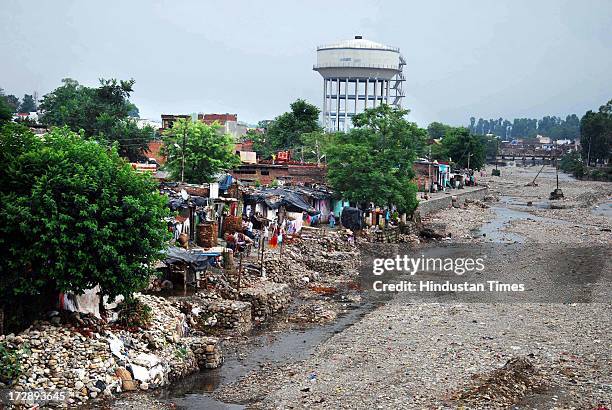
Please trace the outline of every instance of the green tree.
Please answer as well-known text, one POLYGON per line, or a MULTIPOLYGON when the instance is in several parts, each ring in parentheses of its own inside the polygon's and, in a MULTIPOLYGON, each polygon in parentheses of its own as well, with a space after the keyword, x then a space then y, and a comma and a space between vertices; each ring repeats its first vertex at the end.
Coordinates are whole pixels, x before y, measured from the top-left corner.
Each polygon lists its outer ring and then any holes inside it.
POLYGON ((582 117, 580 124, 582 155, 588 165, 601 161, 605 161, 612 158, 612 99, 600 107, 598 112, 594 112, 590 110, 582 117))
POLYGON ((4 98, 0 98, 0 126, 7 122, 10 122, 12 118, 13 114, 13 112, 11 108, 4 98))
POLYGON ((484 166, 486 158, 486 149, 485 140, 482 136, 471 134, 468 128, 460 127, 449 127, 442 141, 442 144, 436 150, 432 150, 432 156, 434 159, 452 162, 461 167, 467 168, 469 163, 469 168, 476 169, 480 169, 484 166))
POLYGON ((133 103, 129 103, 129 105, 128 116, 132 118, 140 118, 139 111, 138 107, 134 104, 133 103))
POLYGON ((155 182, 147 175, 137 173, 120 157, 115 149, 108 149, 95 141, 84 138, 66 128, 54 128, 42 138, 37 137, 26 128, 17 124, 7 124, 0 133, 0 159, 4 165, 0 179, 0 275, 0 300, 9 304, 21 295, 35 295, 47 290, 80 293, 99 284, 103 295, 130 295, 148 284, 154 261, 158 259, 167 239, 167 228, 162 219, 170 214, 166 207, 166 200, 158 191, 155 182))
POLYGON ((586 171, 585 166, 582 160, 580 152, 573 151, 568 153, 562 157, 559 163, 559 168, 564 171, 573 174, 576 178, 581 178, 585 175, 586 171))
POLYGON ((253 143, 253 150, 257 153, 258 157, 263 158, 270 158, 275 151, 272 147, 268 142, 268 137, 267 132, 264 131, 263 133, 252 133, 248 135, 253 143))
POLYGON ((7 104, 10 108, 11 109, 11 113, 13 113, 17 112, 17 108, 19 107, 20 103, 19 99, 14 95, 11 94, 7 96, 2 88, 0 88, 0 99, 4 99, 7 104))
POLYGON ((34 100, 32 95, 26 94, 25 94, 19 107, 18 111, 24 113, 34 112, 37 110, 37 106, 35 101, 34 100))
POLYGON ((418 204, 416 197, 416 186, 413 182, 414 175, 413 164, 417 154, 422 148, 426 135, 426 130, 420 128, 414 123, 409 122, 404 118, 408 111, 395 109, 387 105, 382 105, 357 115, 353 119, 354 127, 347 133, 335 133, 333 143, 328 149, 328 179, 332 187, 345 199, 362 205, 371 202, 381 206, 394 204, 400 212, 412 213, 418 204))
POLYGON ((267 127, 265 141, 269 146, 272 151, 294 149, 300 146, 302 142, 301 138, 302 134, 314 132, 322 130, 318 123, 318 119, 320 111, 317 107, 301 99, 298 99, 290 105, 291 111, 285 113, 275 118, 267 127))
POLYGON ((439 122, 433 122, 428 126, 427 130, 429 138, 436 139, 438 139, 443 138, 449 126, 446 125, 439 122))
POLYGON ((485 150, 485 158, 495 158, 501 148, 499 148, 501 145, 500 141, 500 137, 494 135, 488 134, 489 135, 478 136, 482 142, 484 146, 485 150))
POLYGON ((304 161, 309 162, 318 162, 323 161, 327 158, 327 154, 336 139, 336 133, 327 133, 320 130, 302 134, 301 140, 302 140, 301 146, 295 150, 295 155, 296 159, 301 159, 303 152, 304 161))
POLYGON ((240 164, 240 160, 234 151, 234 143, 231 135, 219 133, 221 128, 218 124, 209 125, 184 119, 175 120, 172 128, 166 131, 164 138, 164 150, 168 159, 166 165, 174 178, 180 180, 183 167, 183 152, 184 154, 184 181, 192 183, 200 183, 211 182, 214 176, 220 172, 230 169, 240 164))
POLYGON ((155 136, 155 130, 148 126, 140 129, 129 115, 137 114, 137 108, 128 100, 133 90, 134 80, 125 81, 109 80, 100 80, 100 87, 93 88, 80 85, 77 81, 70 79, 62 79, 63 85, 43 97, 40 107, 42 111, 41 122, 49 126, 67 126, 76 132, 83 130, 85 134, 109 145, 115 142, 119 145, 118 150, 120 155, 133 161, 144 160, 148 144, 155 136))

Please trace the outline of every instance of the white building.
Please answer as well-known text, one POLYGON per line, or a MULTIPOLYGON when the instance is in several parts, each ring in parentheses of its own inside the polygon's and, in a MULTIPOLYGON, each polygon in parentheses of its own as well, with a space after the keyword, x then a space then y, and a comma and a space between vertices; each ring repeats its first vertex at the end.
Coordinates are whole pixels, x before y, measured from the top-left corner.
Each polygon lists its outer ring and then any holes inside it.
POLYGON ((398 48, 388 46, 355 36, 354 39, 317 47, 317 63, 312 69, 320 73, 324 80, 323 89, 322 123, 326 131, 347 130, 352 126, 351 120, 354 115, 363 111, 367 108, 373 108, 384 103, 401 109, 403 94, 403 68, 405 62, 398 48))
POLYGON ((139 118, 133 118, 133 119, 136 123, 137 127, 141 129, 147 126, 151 126, 152 127, 156 130, 160 129, 162 127, 162 123, 159 121, 149 119, 139 118))
POLYGON ((546 137, 541 135, 537 135, 538 142, 541 144, 549 144, 551 143, 551 139, 550 137, 546 137))

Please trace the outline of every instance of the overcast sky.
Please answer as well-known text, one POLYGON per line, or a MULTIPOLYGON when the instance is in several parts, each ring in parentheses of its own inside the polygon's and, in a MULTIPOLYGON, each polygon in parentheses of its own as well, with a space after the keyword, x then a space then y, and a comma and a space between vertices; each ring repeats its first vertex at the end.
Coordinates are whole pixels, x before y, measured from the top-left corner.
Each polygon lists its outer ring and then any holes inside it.
POLYGON ((99 77, 137 80, 132 100, 140 109, 141 117, 159 120, 160 113, 225 112, 238 113, 239 119, 252 123, 281 114, 295 98, 304 98, 320 107, 322 98, 322 78, 311 69, 316 59, 316 46, 361 35, 371 40, 398 47, 407 61, 405 106, 412 111, 409 118, 423 126, 434 120, 456 125, 468 123, 470 116, 487 118, 577 114, 596 108, 612 98, 612 0, 521 0, 325 1, 131 1, 37 1, 3 0, 0 9, 0 87, 18 96, 35 91, 41 96, 59 86, 62 78, 71 77, 86 85, 96 85, 99 77))

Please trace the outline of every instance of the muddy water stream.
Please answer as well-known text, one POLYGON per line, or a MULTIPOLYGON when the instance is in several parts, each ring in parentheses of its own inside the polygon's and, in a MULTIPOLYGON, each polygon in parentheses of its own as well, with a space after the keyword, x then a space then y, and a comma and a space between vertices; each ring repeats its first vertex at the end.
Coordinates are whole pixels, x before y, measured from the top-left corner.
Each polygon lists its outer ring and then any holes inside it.
POLYGON ((316 347, 334 334, 339 333, 356 322, 367 313, 383 302, 378 300, 364 300, 358 305, 349 305, 333 324, 321 325, 316 325, 299 329, 291 329, 279 331, 271 331, 264 329, 254 331, 249 342, 250 349, 232 349, 224 352, 225 358, 224 363, 220 368, 197 373, 174 383, 168 388, 161 392, 159 399, 174 403, 178 408, 187 409, 241 409, 246 406, 222 402, 213 397, 212 393, 221 386, 234 382, 264 364, 281 364, 302 360, 312 355, 316 347))

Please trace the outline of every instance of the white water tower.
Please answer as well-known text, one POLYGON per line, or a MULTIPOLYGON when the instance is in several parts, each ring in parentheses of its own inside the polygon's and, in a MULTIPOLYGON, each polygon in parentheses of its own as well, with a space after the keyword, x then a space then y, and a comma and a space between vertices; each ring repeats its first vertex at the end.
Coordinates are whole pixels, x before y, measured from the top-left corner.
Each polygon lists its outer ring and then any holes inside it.
POLYGON ((317 47, 317 64, 312 68, 321 74, 324 80, 323 93, 322 122, 326 131, 347 131, 352 125, 351 118, 356 114, 362 112, 367 108, 373 108, 383 103, 400 108, 404 96, 403 89, 403 68, 405 62, 398 48, 388 46, 364 39, 356 35, 354 39, 317 47))

